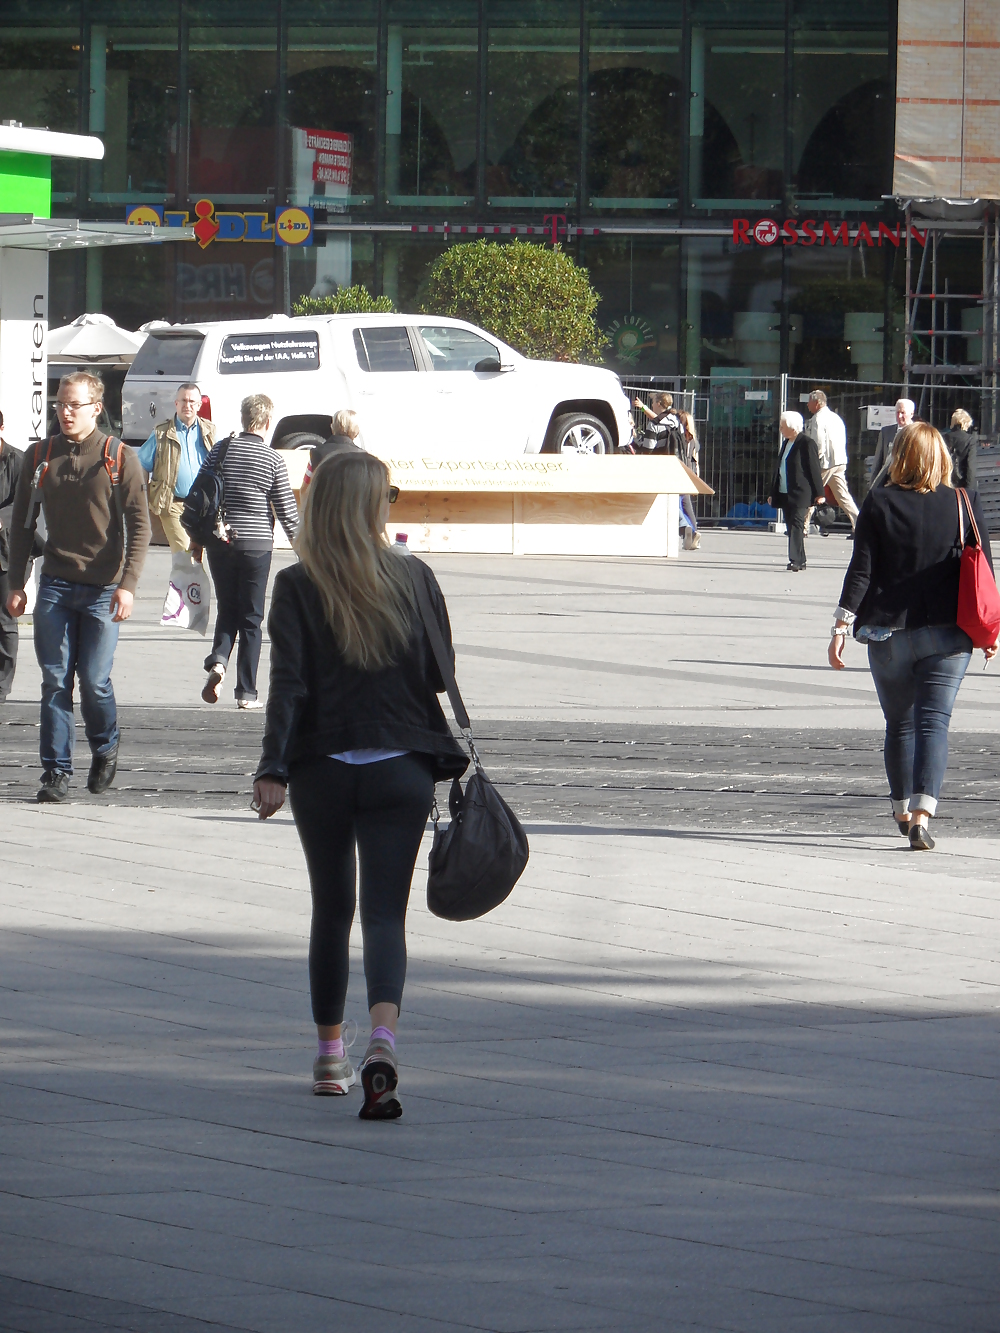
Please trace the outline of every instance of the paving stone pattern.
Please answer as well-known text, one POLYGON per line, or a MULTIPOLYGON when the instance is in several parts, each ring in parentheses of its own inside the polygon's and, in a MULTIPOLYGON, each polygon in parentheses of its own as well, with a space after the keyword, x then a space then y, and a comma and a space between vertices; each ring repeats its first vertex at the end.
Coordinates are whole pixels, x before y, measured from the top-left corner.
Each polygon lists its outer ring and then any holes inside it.
MULTIPOLYGON (((851 835, 878 832, 889 814, 879 734, 873 730, 769 729, 585 723, 569 724, 486 720, 475 723, 484 765, 526 821, 583 822, 600 826, 736 828, 778 831, 838 829, 851 835)), ((123 708, 124 737, 118 778, 106 804, 244 809, 258 757, 263 715, 177 708, 123 708)), ((938 825, 964 834, 995 830, 1000 809, 1000 742, 990 733, 955 733, 951 741, 951 762, 938 825)), ((7 704, 0 715, 0 800, 32 800, 37 786, 37 705, 7 704)), ((88 802, 84 771, 76 778, 75 797, 88 802)), ((80 727, 78 761, 90 762, 80 727)))
MULTIPOLYGON (((526 876, 506 904, 485 920, 454 926, 426 912, 421 851, 409 918, 409 971, 399 1045, 404 1119, 385 1126, 358 1121, 359 1096, 312 1098, 309 1075, 314 1046, 305 985, 309 892, 294 827, 285 814, 265 825, 235 811, 116 809, 6 804, 0 898, 0 1328, 6 1333, 205 1333, 209 1329, 294 1333, 309 1329, 425 1333, 664 1329, 754 1333, 911 1333, 996 1331, 1000 1304, 997 1125, 996 840, 950 840, 935 857, 913 856, 899 838, 565 827, 534 833, 526 876)), ((365 1012, 358 936, 354 936, 348 1015, 365 1012)))

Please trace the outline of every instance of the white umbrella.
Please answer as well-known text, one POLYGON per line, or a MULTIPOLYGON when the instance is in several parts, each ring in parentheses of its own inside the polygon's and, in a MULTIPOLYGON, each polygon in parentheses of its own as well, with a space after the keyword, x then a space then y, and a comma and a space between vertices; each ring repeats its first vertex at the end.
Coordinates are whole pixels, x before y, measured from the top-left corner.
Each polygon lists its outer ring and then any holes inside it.
POLYGON ((116 365, 131 363, 145 339, 145 335, 119 328, 110 317, 102 314, 83 314, 67 326, 48 331, 47 350, 49 361, 70 364, 116 365))

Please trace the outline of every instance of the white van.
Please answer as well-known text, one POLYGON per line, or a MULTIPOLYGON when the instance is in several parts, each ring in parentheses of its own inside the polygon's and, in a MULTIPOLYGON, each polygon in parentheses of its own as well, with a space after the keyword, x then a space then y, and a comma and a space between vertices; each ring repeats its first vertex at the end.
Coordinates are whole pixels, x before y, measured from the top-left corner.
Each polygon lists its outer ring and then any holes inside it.
POLYGON ((382 456, 406 447, 477 457, 546 452, 610 453, 633 438, 629 404, 617 376, 608 370, 583 365, 529 360, 482 330, 461 320, 419 315, 375 314, 288 318, 277 314, 263 319, 166 326, 151 330, 126 376, 123 389, 123 436, 130 444, 141 445, 156 422, 171 416, 177 386, 195 380, 208 400, 203 409, 223 435, 240 428, 239 403, 249 392, 265 392, 276 404, 273 446, 285 449, 308 445, 307 436, 328 435, 330 415, 344 407, 358 411, 365 447, 382 456))

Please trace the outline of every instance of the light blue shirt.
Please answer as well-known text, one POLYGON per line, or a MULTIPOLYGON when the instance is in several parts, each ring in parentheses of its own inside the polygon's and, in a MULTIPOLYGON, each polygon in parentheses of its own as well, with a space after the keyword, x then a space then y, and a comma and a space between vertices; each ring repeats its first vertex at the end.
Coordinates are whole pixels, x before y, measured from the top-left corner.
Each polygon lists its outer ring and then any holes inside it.
POLYGON ((779 463, 779 487, 780 493, 788 494, 787 475, 787 460, 791 449, 795 442, 795 438, 784 441, 779 463))
MULTIPOLYGON (((181 450, 175 489, 175 496, 182 499, 187 496, 201 466, 208 456, 208 451, 205 447, 200 423, 197 418, 191 427, 186 427, 175 415, 174 424, 181 450)), ((147 473, 152 473, 156 455, 156 435, 154 431, 138 451, 139 462, 147 473)))

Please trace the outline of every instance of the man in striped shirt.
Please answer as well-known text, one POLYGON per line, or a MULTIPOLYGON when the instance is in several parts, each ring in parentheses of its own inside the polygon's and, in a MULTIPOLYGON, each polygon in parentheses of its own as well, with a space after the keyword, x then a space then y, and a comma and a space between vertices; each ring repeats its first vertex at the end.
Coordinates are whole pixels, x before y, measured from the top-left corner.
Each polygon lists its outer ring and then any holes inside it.
POLYGON ((264 602, 272 555, 274 516, 280 521, 290 541, 294 538, 299 516, 283 459, 267 445, 274 409, 273 402, 264 394, 251 394, 241 402, 242 432, 217 446, 205 466, 219 466, 223 483, 223 517, 229 541, 212 537, 206 552, 216 591, 217 615, 213 647, 204 664, 208 677, 201 698, 210 703, 218 702, 231 653, 238 638, 236 694, 237 707, 246 710, 262 707, 257 697, 256 678, 261 648, 264 602))

